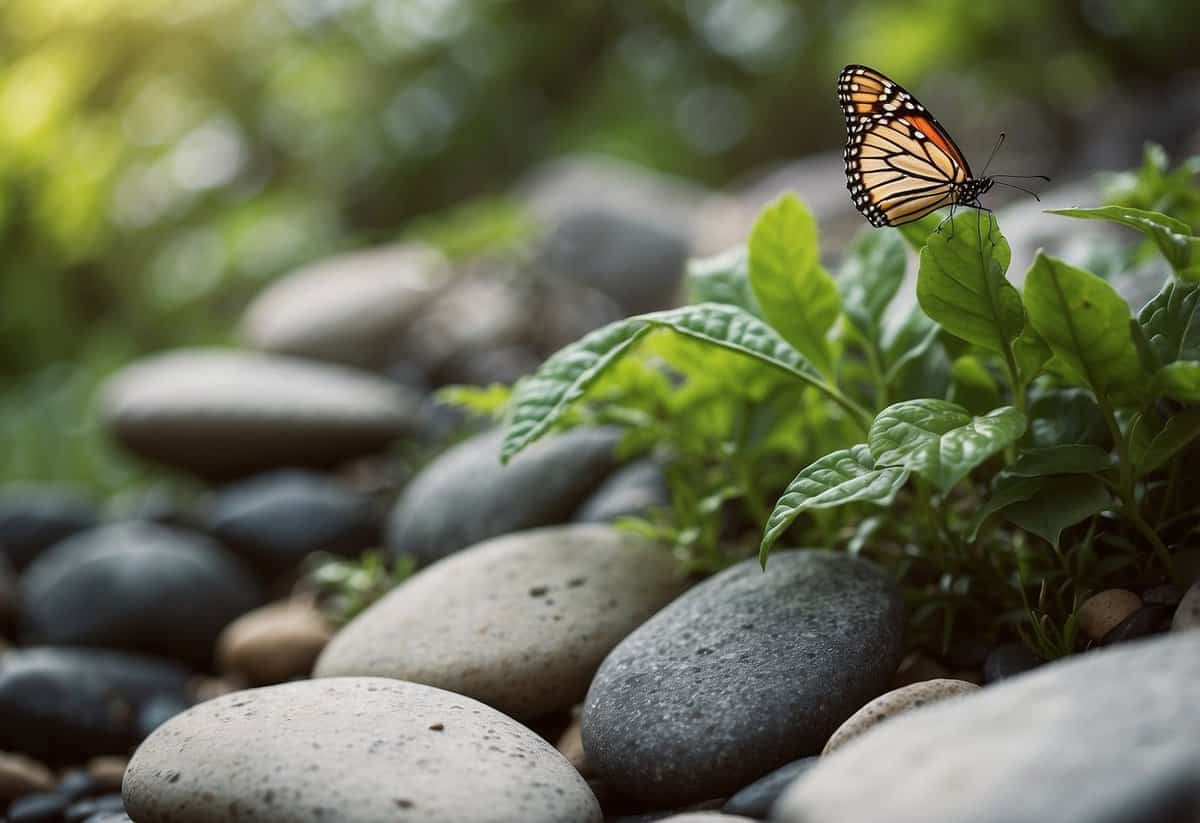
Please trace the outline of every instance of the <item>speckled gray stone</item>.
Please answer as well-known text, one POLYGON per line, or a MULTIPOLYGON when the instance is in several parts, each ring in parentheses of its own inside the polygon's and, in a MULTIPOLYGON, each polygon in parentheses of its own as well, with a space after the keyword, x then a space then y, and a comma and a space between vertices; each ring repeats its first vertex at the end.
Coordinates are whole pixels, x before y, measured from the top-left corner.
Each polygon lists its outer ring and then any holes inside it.
POLYGON ((773 820, 797 823, 1136 823, 1195 819, 1200 788, 1200 633, 1185 632, 1086 653, 995 684, 968 696, 897 717, 825 759, 787 791, 773 810, 773 820))
POLYGON ((198 705, 161 726, 132 756, 122 787, 127 811, 139 823, 215 823, 219 821, 284 820, 300 823, 414 821, 425 823, 599 823, 600 809, 585 781, 551 745, 513 720, 469 698, 422 685, 379 678, 345 678, 291 683, 229 694, 198 705))
POLYGON ((566 522, 575 508, 603 481, 616 465, 613 453, 619 433, 608 429, 578 429, 537 442, 504 466, 499 459, 504 430, 496 429, 468 439, 440 455, 407 486, 389 517, 386 540, 393 552, 413 554, 424 562, 431 562, 486 539, 515 531, 566 522))
POLYGON ((434 564, 408 580, 341 630, 324 650, 315 667, 316 676, 366 675, 391 677, 427 684, 469 695, 518 718, 531 718, 568 708, 581 700, 595 671, 606 654, 630 632, 687 587, 668 551, 650 542, 604 525, 573 525, 520 532, 481 543, 434 564))
POLYGON ((977 691, 979 687, 974 683, 948 678, 940 678, 913 683, 890 691, 872 700, 857 711, 836 730, 824 747, 822 754, 827 755, 884 721, 897 715, 937 702, 977 691))
POLYGON ((671 805, 724 796, 789 761, 819 752, 831 732, 854 711, 888 687, 900 659, 904 617, 900 597, 888 576, 867 561, 828 551, 795 550, 773 552, 765 574, 754 559, 745 560, 699 585, 666 608, 623 641, 602 664, 585 701, 582 727, 584 747, 593 770, 615 789, 649 804, 671 805))
POLYGON ((110 431, 127 447, 143 456, 210 477, 227 478, 285 466, 325 466, 383 449, 390 442, 420 427, 420 397, 399 385, 353 369, 275 355, 220 349, 187 349, 146 358, 123 369, 103 386, 103 418, 110 431))

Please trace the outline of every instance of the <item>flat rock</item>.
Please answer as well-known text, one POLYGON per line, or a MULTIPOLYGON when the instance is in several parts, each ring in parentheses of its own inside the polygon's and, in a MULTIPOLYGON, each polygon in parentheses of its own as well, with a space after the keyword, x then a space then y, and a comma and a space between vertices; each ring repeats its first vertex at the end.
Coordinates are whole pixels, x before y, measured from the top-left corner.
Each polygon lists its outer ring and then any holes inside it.
POLYGON ((304 267, 274 282, 251 303, 242 322, 242 336, 250 346, 268 351, 370 368, 383 366, 407 326, 449 280, 450 266, 441 253, 429 247, 410 244, 397 244, 335 256, 304 267))
POLYGON ((96 524, 98 517, 97 509, 80 494, 70 489, 46 486, 19 485, 0 489, 0 557, 5 557, 17 571, 21 571, 42 551, 61 540, 96 524))
POLYGON ((140 739, 137 730, 137 714, 143 705, 162 695, 184 699, 187 671, 166 661, 106 650, 61 648, 26 648, 5 653, 0 659, 0 750, 21 751, 52 765, 77 764, 93 756, 123 753, 140 739))
POLYGON ((126 367, 104 385, 102 405, 104 423, 121 443, 141 456, 212 478, 234 477, 286 466, 326 466, 379 450, 419 427, 420 397, 399 385, 352 369, 274 355, 218 349, 190 349, 153 356, 126 367))
POLYGON ((978 690, 978 685, 949 677, 918 682, 892 690, 872 700, 847 719, 832 735, 822 751, 823 756, 828 755, 877 725, 897 715, 937 702, 961 696, 978 690))
POLYGON ((40 556, 23 576, 23 635, 32 643, 103 646, 171 657, 201 666, 211 660, 215 641, 223 626, 259 603, 258 588, 248 571, 225 548, 200 534, 147 523, 129 522, 98 527, 65 540, 40 556))
POLYGON ((615 466, 614 449, 619 435, 608 429, 576 429, 534 444, 504 466, 498 458, 504 432, 497 428, 471 438, 442 453, 408 484, 389 516, 386 539, 393 553, 411 553, 424 562, 431 562, 486 539, 511 532, 565 522, 577 506, 605 479, 615 466))
POLYGON ((568 708, 581 700, 599 663, 622 638, 680 593, 686 585, 669 553, 655 544, 602 525, 575 525, 516 533, 481 543, 439 562, 407 580, 340 631, 322 654, 315 669, 316 676, 373 675, 418 682, 471 696, 517 718, 533 718, 568 708))
POLYGON ((238 675, 252 685, 270 685, 309 675, 316 660, 333 635, 333 630, 312 604, 298 601, 285 601, 264 606, 241 616, 224 629, 218 641, 218 662, 222 670, 238 675))
POLYGON ((889 685, 902 655, 903 609, 899 594, 886 574, 869 562, 840 553, 812 550, 773 552, 765 574, 754 559, 745 560, 693 588, 631 634, 606 658, 587 693, 582 720, 583 743, 591 768, 616 790, 650 804, 672 805, 725 796, 789 761, 819 752, 834 728, 889 685))
POLYGON ((601 811, 587 784, 550 744, 511 719, 470 698, 418 684, 379 678, 346 678, 292 683, 230 694, 196 706, 164 725, 143 743, 132 758, 123 784, 128 814, 140 823, 213 823, 239 820, 338 821, 369 823, 386 820, 431 823, 526 821, 533 823, 600 823, 601 811))
POLYGON ((1200 715, 1195 709, 1200 697, 1200 634, 1189 632, 1088 652, 993 685, 976 693, 891 720, 827 758, 786 792, 773 811, 773 820, 809 823, 1037 823, 1050 820, 1060 823, 1137 823, 1193 819, 1200 790, 1200 715))
POLYGON ((270 576, 293 570, 311 553, 319 551, 351 555, 380 544, 382 527, 381 519, 370 499, 347 488, 326 475, 300 470, 279 470, 250 478, 225 488, 214 496, 207 508, 206 529, 245 560, 259 573, 270 576))
POLYGON ((644 515, 652 509, 669 507, 671 503, 670 494, 660 465, 655 461, 647 459, 632 462, 614 471, 579 508, 572 517, 573 522, 609 522, 625 516, 644 515))

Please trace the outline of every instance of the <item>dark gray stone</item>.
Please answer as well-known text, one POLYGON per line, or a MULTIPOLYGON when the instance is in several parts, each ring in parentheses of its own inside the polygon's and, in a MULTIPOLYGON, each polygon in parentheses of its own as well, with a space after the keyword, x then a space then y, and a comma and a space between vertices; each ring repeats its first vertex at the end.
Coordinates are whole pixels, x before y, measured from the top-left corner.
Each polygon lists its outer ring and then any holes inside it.
POLYGON ((381 534, 381 519, 369 499, 346 488, 327 476, 299 470, 285 470, 261 475, 228 487, 215 496, 208 509, 207 530, 263 574, 271 575, 292 570, 311 552, 324 551, 350 555, 378 545, 381 534))
POLYGON ((777 769, 734 794, 723 806, 721 810, 727 814, 764 819, 768 817, 771 808, 777 799, 792 782, 819 762, 818 756, 802 758, 777 769))
POLYGON ((67 805, 66 799, 54 793, 38 793, 24 796, 13 801, 10 805, 8 811, 8 820, 12 823, 58 823, 67 805))
POLYGON ((612 651, 596 675, 584 705, 581 734, 589 766, 615 790, 650 804, 665 806, 725 796, 790 761, 819 752, 831 733, 862 705, 888 688, 902 655, 903 609, 899 593, 887 575, 869 562, 840 553, 814 550, 775 551, 764 574, 754 558, 743 561, 690 590, 637 629, 612 651))
POLYGON ((42 555, 23 575, 23 634, 30 643, 101 646, 155 654, 203 665, 211 660, 215 641, 222 627, 260 602, 256 584, 246 569, 230 553, 206 536, 152 524, 132 522, 106 525, 72 537, 42 555))
POLYGON ((354 369, 269 354, 217 349, 195 349, 160 354, 132 364, 108 380, 103 389, 102 409, 105 425, 121 443, 139 455, 212 479, 228 479, 288 466, 324 467, 385 449, 392 442, 420 430, 421 397, 404 387, 354 369))
POLYGON ((624 516, 643 515, 653 508, 669 507, 671 502, 670 495, 660 465, 652 460, 640 460, 622 467, 609 476, 579 508, 572 517, 573 522, 608 522, 624 516))
POLYGON ((1104 645, 1111 645, 1141 638, 1154 633, 1164 631, 1169 627, 1172 615, 1174 610, 1167 606, 1158 604, 1144 606, 1130 615, 1106 634, 1100 642, 1104 645))
POLYGON ((6 556, 16 570, 21 571, 43 550, 65 538, 95 525, 98 516, 95 508, 78 493, 63 488, 32 486, 15 486, 0 491, 0 557, 6 556))
POLYGON ((170 694, 156 695, 140 707, 137 718, 137 732, 140 738, 147 737, 162 725, 173 717, 187 710, 191 706, 190 701, 178 695, 170 694))
POLYGON ((1023 643, 1012 642, 999 645, 990 652, 983 666, 984 683, 991 683, 1023 673, 1041 665, 1042 661, 1023 643))
POLYGON ((95 778, 85 769, 76 768, 68 771, 54 788, 54 792, 72 803, 92 796, 102 790, 95 778))
POLYGON ((387 529, 387 544, 394 553, 410 553, 428 563, 491 537, 540 526, 564 523, 583 499, 599 485, 615 465, 613 452, 618 436, 614 430, 578 429, 536 443, 504 466, 498 459, 503 430, 497 429, 470 438, 442 454, 410 482, 391 513, 387 529))
POLYGON ((539 256, 539 265, 546 270, 599 290, 613 298, 631 315, 669 307, 676 302, 688 247, 687 236, 672 227, 636 219, 618 211, 586 207, 565 217, 548 236, 539 256))
POLYGON ((103 815, 121 815, 125 814, 123 800, 120 793, 115 793, 76 802, 67 807, 63 814, 63 823, 84 823, 95 817, 103 815))
POLYGON ((825 759, 787 791, 773 810, 773 819, 790 823, 947 823, 1135 823, 1194 820, 1200 796, 1200 633, 1186 632, 1077 655, 966 696, 894 718, 825 759))
POLYGON ((9 635, 19 619, 19 606, 20 600, 19 585, 16 576, 4 555, 0 553, 0 637, 9 635))
POLYGON ((123 754, 140 739, 135 728, 138 709, 156 696, 171 695, 184 700, 188 673, 182 668, 165 661, 117 652, 94 649, 51 648, 28 648, 10 651, 0 658, 0 750, 21 751, 53 765, 76 764, 96 755, 123 754))

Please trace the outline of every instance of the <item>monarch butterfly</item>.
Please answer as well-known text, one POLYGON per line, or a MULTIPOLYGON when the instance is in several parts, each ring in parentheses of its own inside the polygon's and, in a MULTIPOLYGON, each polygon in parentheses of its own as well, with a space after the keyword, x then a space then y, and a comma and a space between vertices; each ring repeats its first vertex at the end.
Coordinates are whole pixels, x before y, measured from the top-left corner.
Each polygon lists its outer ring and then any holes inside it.
MULTIPOLYGON (((974 176, 962 151, 935 117, 908 91, 876 70, 858 64, 844 67, 838 79, 838 98, 846 118, 847 140, 844 155, 848 189, 856 208, 876 227, 899 225, 917 220, 944 206, 964 206, 985 210, 978 199, 998 182, 995 177, 1015 175, 974 176)), ((993 157, 1005 138, 1003 133, 992 154, 993 157)))

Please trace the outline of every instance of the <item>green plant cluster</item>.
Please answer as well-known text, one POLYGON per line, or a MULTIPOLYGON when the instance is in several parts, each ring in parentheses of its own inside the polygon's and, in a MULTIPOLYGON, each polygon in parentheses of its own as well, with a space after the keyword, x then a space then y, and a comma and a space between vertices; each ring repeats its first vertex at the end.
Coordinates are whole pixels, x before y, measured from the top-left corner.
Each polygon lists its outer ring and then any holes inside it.
POLYGON ((690 266, 691 305, 615 322, 564 348, 513 389, 502 458, 508 459, 555 427, 586 421, 622 425, 629 451, 654 451, 666 462, 674 511, 629 525, 669 541, 689 567, 710 571, 757 550, 764 566, 775 545, 841 546, 879 560, 898 577, 909 603, 912 642, 945 653, 957 638, 1019 636, 1046 659, 1077 649, 1077 607, 1088 594, 1107 585, 1145 586, 1177 578, 1177 554, 1200 530, 1200 505, 1186 478, 1200 428, 1200 239, 1187 223, 1160 212, 1120 205, 1052 212, 1052 216, 1105 220, 1136 229, 1170 266, 1171 274, 1158 294, 1136 313, 1102 277, 1040 253, 1018 289, 1008 280, 1010 249, 992 213, 966 210, 940 222, 935 215, 899 230, 866 229, 851 245, 836 279, 820 265, 816 221, 799 199, 786 194, 761 212, 746 246, 690 266), (909 244, 918 251, 915 306, 901 310, 909 244))

